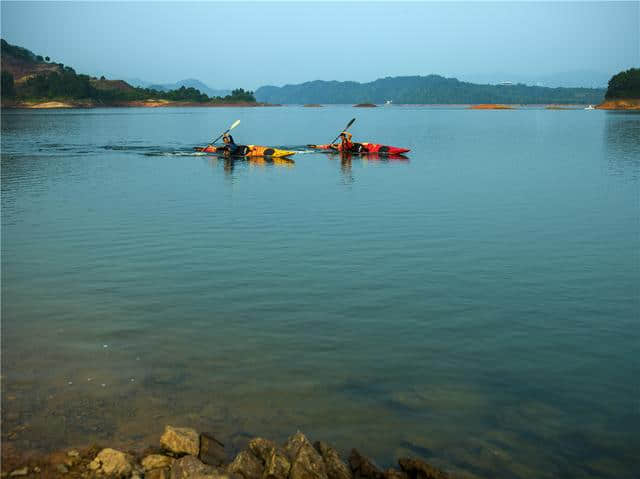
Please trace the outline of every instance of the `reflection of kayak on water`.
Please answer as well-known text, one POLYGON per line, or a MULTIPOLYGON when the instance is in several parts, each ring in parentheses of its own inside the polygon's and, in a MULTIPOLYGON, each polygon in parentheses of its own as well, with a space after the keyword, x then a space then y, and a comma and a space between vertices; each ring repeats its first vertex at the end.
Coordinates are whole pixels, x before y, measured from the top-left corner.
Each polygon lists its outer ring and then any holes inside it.
POLYGON ((339 156, 340 160, 350 160, 354 158, 359 159, 366 161, 409 161, 408 157, 402 154, 386 154, 374 153, 360 154, 360 155, 349 152, 335 151, 327 151, 331 157, 339 156))
POLYGON ((294 155, 296 152, 287 150, 283 150, 269 147, 254 145, 234 145, 233 150, 226 146, 219 146, 209 145, 206 147, 194 147, 194 150, 218 156, 237 158, 254 157, 281 158, 294 155))
POLYGON ((248 156, 223 157, 219 155, 211 155, 208 160, 211 166, 214 168, 221 164, 227 173, 233 172, 238 167, 242 168, 255 169, 274 168, 272 167, 280 168, 284 167, 289 168, 295 167, 295 163, 292 159, 284 157, 246 157, 248 156))
POLYGON ((295 166, 295 160, 285 157, 254 157, 244 156, 224 157, 217 155, 213 155, 212 162, 216 161, 234 163, 248 163, 253 165, 266 166, 264 165, 273 166, 271 165, 291 167, 295 166))
POLYGON ((286 157, 246 157, 246 161, 254 165, 269 165, 286 166, 290 167, 295 165, 294 160, 286 157))
MULTIPOLYGON (((399 155, 410 151, 409 149, 372 143, 364 142, 356 143, 354 142, 352 147, 348 151, 344 151, 346 153, 361 155, 379 154, 380 156, 385 155, 399 155)), ((322 144, 320 145, 307 145, 309 148, 337 152, 343 152, 342 143, 340 144, 322 144)))

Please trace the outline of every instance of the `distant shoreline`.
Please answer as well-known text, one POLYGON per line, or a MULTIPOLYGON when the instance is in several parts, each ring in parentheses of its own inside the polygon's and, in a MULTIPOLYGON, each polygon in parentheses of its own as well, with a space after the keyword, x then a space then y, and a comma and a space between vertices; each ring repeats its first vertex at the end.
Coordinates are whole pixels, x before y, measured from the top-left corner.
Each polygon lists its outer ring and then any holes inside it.
POLYGON ((2 109, 61 109, 84 108, 88 109, 97 108, 117 108, 140 107, 147 108, 170 107, 277 107, 283 105, 257 102, 242 102, 220 103, 178 101, 160 100, 144 100, 115 102, 103 104, 87 100, 65 100, 61 101, 43 101, 7 102, 2 104, 2 109))
MULTIPOLYGON (((280 107, 288 105, 254 102, 238 102, 222 103, 161 100, 146 100, 124 101, 103 104, 88 100, 48 100, 44 101, 5 102, 1 105, 1 109, 66 109, 83 108, 87 109, 102 108, 150 108, 173 107, 197 107, 201 108, 230 107, 280 107)), ((393 106, 423 106, 466 107, 473 110, 511 110, 523 107, 544 107, 549 110, 578 109, 585 105, 573 104, 494 104, 445 104, 435 103, 433 104, 397 104, 393 106)), ((612 110, 640 110, 640 99, 618 99, 603 102, 594 106, 595 109, 612 110)), ((374 107, 379 105, 371 104, 352 105, 358 107, 374 107)), ((305 107, 321 107, 326 105, 314 104, 306 104, 305 107)))
POLYGON ((614 100, 607 100, 603 102, 595 107, 596 109, 611 110, 640 110, 640 99, 618 99, 614 100))

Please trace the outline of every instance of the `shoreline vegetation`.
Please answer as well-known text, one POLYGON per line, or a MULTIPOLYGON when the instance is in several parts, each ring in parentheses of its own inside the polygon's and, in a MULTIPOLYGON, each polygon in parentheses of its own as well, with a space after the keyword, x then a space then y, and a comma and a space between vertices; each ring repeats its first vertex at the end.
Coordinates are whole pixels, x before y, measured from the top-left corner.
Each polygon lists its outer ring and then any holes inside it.
POLYGON ((499 104, 477 104, 473 105, 470 105, 469 109, 480 110, 485 110, 489 109, 494 110, 510 110, 515 108, 515 106, 513 105, 499 104))
POLYGON ((61 109, 84 108, 88 109, 95 108, 111 108, 134 107, 156 108, 161 107, 201 107, 205 108, 210 107, 277 107, 283 105, 254 102, 224 102, 220 103, 206 102, 199 103, 186 101, 173 101, 162 99, 124 101, 109 103, 101 103, 90 100, 76 100, 63 99, 59 100, 26 101, 12 102, 3 102, 2 109, 61 109))
POLYGON ((369 103, 383 106, 389 99, 393 105, 404 104, 451 104, 512 104, 529 105, 552 104, 599 104, 605 97, 605 88, 557 88, 517 84, 477 84, 432 74, 425 76, 402 76, 381 78, 367 83, 348 81, 329 81, 317 80, 294 85, 288 84, 280 87, 274 86, 264 86, 257 89, 255 93, 257 100, 267 102, 285 104, 360 104, 369 103))
POLYGON ((478 85, 436 75, 407 77, 389 77, 368 83, 316 81, 281 87, 266 86, 258 89, 255 93, 239 88, 224 97, 210 97, 192 86, 167 91, 135 87, 122 80, 112 80, 76 73, 74 69, 61 63, 56 63, 19 46, 12 45, 1 39, 2 81, 1 108, 23 109, 88 108, 111 107, 262 107, 286 104, 302 104, 306 107, 320 107, 327 104, 351 104, 355 107, 374 108, 382 104, 381 98, 393 98, 395 104, 416 105, 466 105, 475 110, 510 110, 522 106, 543 105, 550 110, 572 109, 574 105, 596 105, 596 109, 615 110, 640 110, 640 69, 634 68, 615 74, 609 82, 607 90, 583 88, 551 88, 523 85, 478 85), (256 101, 256 94, 262 101, 256 101))
POLYGON ((24 48, 10 44, 2 38, 1 42, 2 90, 2 108, 85 108, 108 107, 153 107, 176 106, 229 106, 242 107, 273 106, 264 102, 257 102, 252 91, 246 91, 241 88, 233 89, 231 93, 223 97, 210 97, 194 87, 182 87, 169 91, 135 87, 122 80, 110 80, 103 76, 99 78, 83 74, 77 74, 73 68, 38 55, 24 48))
POLYGON ((404 457, 398 460, 398 469, 390 468, 383 470, 357 450, 352 449, 346 463, 335 448, 322 441, 312 443, 299 430, 281 445, 267 439, 256 437, 249 440, 245 448, 239 451, 231 451, 211 434, 198 432, 191 428, 166 425, 158 446, 149 446, 139 451, 123 451, 94 445, 86 448, 65 450, 37 456, 14 453, 3 447, 2 456, 2 478, 68 478, 89 479, 109 477, 121 479, 365 479, 455 479, 451 475, 420 459, 404 457))

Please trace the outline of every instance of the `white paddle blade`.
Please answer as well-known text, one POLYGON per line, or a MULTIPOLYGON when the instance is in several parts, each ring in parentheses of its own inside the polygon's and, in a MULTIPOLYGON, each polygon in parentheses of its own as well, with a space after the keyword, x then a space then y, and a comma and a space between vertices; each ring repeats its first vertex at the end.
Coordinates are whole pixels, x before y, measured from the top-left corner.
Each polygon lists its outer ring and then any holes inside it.
POLYGON ((240 120, 236 120, 229 129, 229 131, 233 129, 239 125, 240 124, 240 120))

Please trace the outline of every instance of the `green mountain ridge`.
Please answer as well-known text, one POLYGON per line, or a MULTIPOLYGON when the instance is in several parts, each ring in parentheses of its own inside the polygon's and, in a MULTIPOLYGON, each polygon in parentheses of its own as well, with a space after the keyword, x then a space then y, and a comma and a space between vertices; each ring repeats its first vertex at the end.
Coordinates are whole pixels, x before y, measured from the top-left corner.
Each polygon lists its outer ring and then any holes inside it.
POLYGON ((580 88, 552 88, 520 84, 510 85, 485 85, 459 81, 455 78, 447 78, 437 75, 427 76, 407 76, 382 78, 368 83, 361 83, 350 81, 328 81, 318 80, 295 85, 275 86, 266 86, 258 88, 255 93, 258 101, 287 104, 305 104, 309 103, 340 104, 369 103, 381 104, 390 99, 397 104, 468 104, 491 103, 520 104, 596 104, 603 100, 606 89, 580 88))

